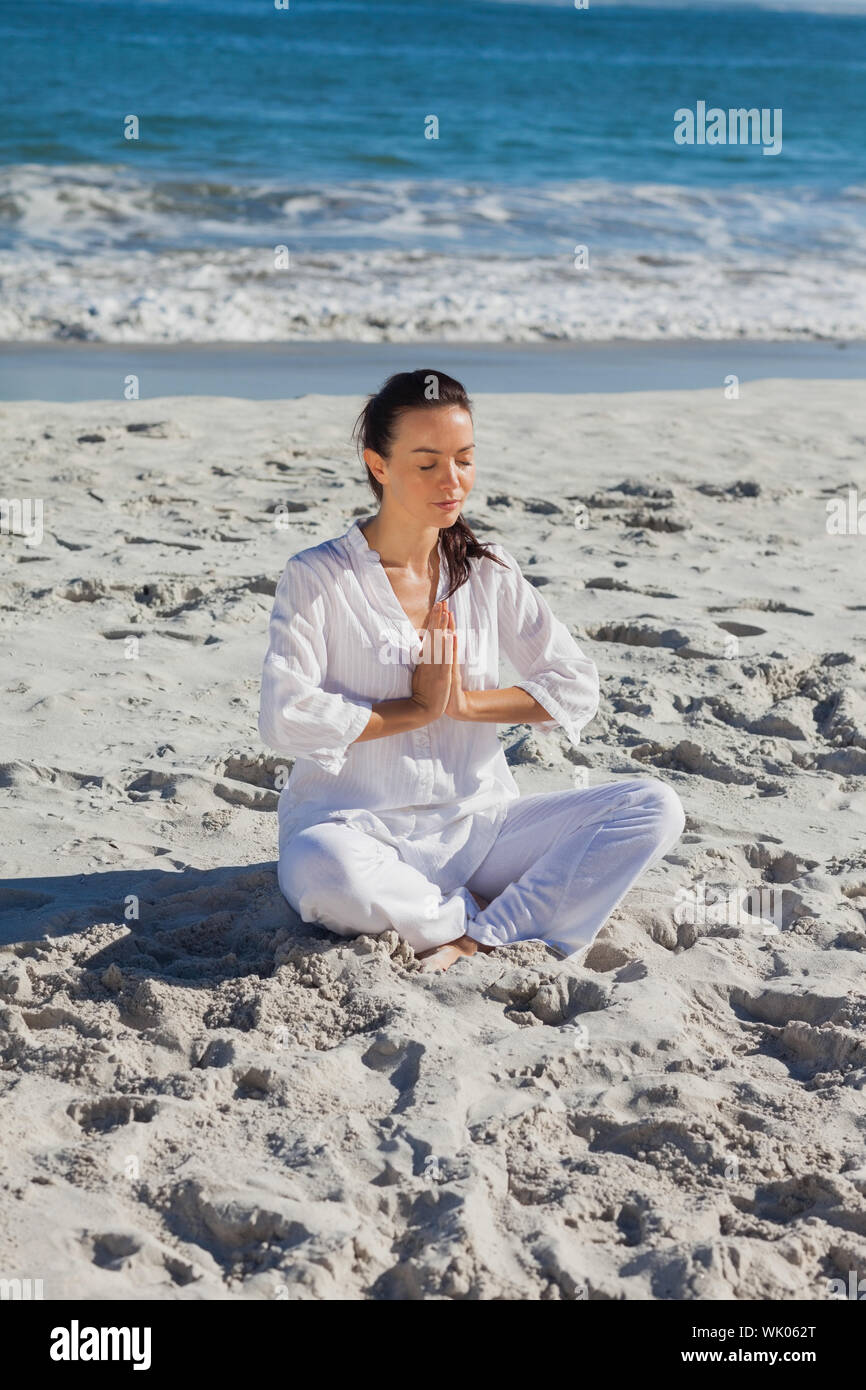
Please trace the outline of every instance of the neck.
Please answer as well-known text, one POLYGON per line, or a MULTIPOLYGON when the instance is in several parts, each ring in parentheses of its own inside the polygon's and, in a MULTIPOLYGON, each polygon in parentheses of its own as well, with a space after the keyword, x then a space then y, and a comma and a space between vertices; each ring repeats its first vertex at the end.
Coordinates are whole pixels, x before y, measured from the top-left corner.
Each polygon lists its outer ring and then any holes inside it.
POLYGON ((425 527, 410 520, 398 520, 385 514, 384 509, 380 509, 379 513, 361 529, 367 543, 378 552, 383 565, 423 576, 428 574, 438 565, 438 544, 440 536, 440 528, 433 526, 425 527))

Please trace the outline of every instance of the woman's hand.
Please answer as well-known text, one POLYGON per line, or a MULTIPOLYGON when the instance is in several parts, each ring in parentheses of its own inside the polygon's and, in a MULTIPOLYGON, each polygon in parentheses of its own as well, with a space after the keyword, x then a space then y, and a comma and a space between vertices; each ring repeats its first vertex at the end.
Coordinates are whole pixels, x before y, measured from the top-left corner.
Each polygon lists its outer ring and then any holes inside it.
POLYGON ((445 711, 449 697, 453 665, 453 647, 457 645, 452 628, 453 620, 444 600, 433 605, 424 634, 419 662, 413 672, 411 699, 423 710, 428 720, 437 720, 445 711))
POLYGON ((453 636, 453 650, 450 693, 444 713, 453 719, 464 720, 471 718, 471 692, 467 692, 463 689, 455 620, 452 613, 448 610, 449 629, 453 636))

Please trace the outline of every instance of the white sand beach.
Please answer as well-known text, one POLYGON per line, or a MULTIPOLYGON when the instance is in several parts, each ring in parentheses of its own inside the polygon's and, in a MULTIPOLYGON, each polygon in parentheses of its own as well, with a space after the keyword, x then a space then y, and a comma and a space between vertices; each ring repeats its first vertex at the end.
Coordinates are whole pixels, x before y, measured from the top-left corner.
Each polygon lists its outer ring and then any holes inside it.
POLYGON ((565 962, 537 942, 501 949, 428 976, 396 936, 342 940, 297 920, 276 886, 276 803, 285 765, 257 739, 259 681, 273 591, 287 555, 338 533, 376 505, 348 439, 362 398, 309 395, 285 401, 201 397, 0 405, 4 499, 41 499, 43 536, 0 533, 4 732, 0 764, 0 1209, 0 1274, 43 1281, 45 1299, 828 1299, 831 1280, 866 1274, 866 993, 866 502, 861 533, 830 534, 826 504, 862 487, 866 401, 858 381, 749 382, 734 401, 722 389, 587 395, 476 395, 477 482, 465 514, 480 538, 503 542, 599 667, 602 700, 579 748, 525 726, 499 729, 522 793, 652 774, 673 785, 688 812, 682 842, 629 893, 589 950, 565 962))

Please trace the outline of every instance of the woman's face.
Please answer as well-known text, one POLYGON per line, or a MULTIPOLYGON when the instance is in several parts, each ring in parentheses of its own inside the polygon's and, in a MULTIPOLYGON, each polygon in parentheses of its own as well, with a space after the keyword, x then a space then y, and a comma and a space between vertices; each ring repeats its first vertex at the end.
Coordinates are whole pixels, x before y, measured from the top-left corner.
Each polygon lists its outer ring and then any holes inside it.
POLYGON ((402 510, 421 526, 448 527, 457 519, 474 484, 474 449, 472 416, 459 405, 409 410, 399 417, 390 458, 385 459, 370 449, 364 451, 365 462, 384 487, 383 502, 402 510), (456 505, 446 507, 438 504, 455 501, 456 505))

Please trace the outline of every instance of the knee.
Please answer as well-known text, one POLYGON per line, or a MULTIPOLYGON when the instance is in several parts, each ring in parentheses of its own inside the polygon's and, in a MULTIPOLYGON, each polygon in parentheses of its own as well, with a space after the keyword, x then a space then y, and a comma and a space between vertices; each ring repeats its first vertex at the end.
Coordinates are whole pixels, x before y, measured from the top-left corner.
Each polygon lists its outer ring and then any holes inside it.
POLYGON ((672 846, 678 841, 684 830, 686 820, 684 807, 679 796, 672 786, 655 778, 636 779, 642 790, 642 801, 653 817, 655 833, 659 843, 672 846))
POLYGON ((278 882, 284 896, 303 921, 319 923, 337 931, 346 930, 341 924, 345 919, 342 910, 351 896, 352 883, 344 847, 339 838, 339 826, 317 825, 303 830, 292 836, 281 852, 278 865, 278 882))

